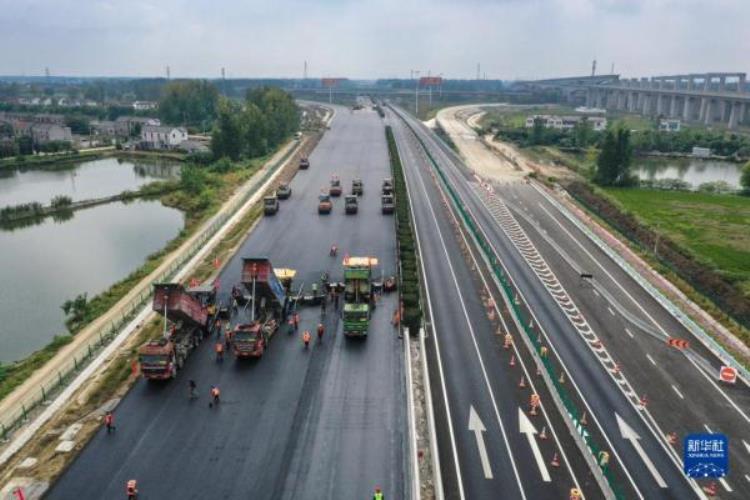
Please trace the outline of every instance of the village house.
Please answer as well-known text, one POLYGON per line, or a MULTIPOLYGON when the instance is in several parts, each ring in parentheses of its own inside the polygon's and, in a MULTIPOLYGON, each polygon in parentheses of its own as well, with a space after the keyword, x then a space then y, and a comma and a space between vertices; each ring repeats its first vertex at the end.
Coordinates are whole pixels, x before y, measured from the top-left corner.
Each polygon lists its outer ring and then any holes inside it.
POLYGON ((160 126, 152 125, 146 125, 142 127, 141 136, 141 145, 146 149, 174 149, 187 140, 188 138, 187 130, 183 127, 160 126))

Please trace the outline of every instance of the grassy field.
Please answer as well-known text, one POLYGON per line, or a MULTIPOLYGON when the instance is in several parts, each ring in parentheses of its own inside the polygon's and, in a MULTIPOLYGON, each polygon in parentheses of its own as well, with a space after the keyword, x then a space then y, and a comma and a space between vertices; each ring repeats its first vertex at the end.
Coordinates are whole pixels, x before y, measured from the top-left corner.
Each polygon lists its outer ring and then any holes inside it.
POLYGON ((648 224, 688 249, 701 260, 710 264, 724 275, 739 280, 744 291, 750 296, 750 197, 671 191, 657 191, 641 189, 607 189, 606 192, 617 200, 622 206, 648 224))

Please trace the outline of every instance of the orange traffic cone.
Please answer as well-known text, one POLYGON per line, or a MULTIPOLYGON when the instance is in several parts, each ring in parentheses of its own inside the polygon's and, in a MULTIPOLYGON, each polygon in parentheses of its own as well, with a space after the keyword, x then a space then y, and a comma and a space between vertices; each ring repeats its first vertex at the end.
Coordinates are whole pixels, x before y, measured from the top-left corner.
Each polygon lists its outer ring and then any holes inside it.
POLYGON ((539 434, 539 438, 540 440, 544 440, 548 439, 548 437, 546 433, 546 426, 543 426, 543 428, 539 434))
POLYGON ((557 453, 555 452, 551 461, 550 464, 553 467, 560 467, 560 463, 559 458, 557 453))
POLYGON ((519 382, 518 387, 521 388, 525 388, 526 386, 525 378, 526 377, 522 376, 519 382))
POLYGON ((620 363, 615 362, 614 365, 614 367, 612 369, 612 373, 617 374, 620 372, 620 363))
POLYGON ((565 382, 565 373, 563 372, 561 372, 561 374, 559 378, 559 382, 560 384, 564 384, 565 382))
POLYGON ((644 407, 646 407, 648 403, 648 400, 646 395, 644 394, 640 399, 640 405, 644 407))
POLYGON ((512 355, 511 360, 510 358, 509 366, 514 367, 516 363, 515 360, 515 355, 512 355))

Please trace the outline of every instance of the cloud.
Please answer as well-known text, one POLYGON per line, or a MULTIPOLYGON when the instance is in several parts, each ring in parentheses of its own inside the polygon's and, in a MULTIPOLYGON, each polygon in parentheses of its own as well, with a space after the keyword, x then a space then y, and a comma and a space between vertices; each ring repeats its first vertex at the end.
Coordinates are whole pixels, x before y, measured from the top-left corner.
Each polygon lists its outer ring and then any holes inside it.
POLYGON ((632 76, 721 69, 744 72, 750 47, 744 24, 750 16, 750 3, 745 0, 467 0, 303 0, 114 0, 100 1, 68 0, 0 0, 0 74, 41 74, 47 65, 54 74, 85 75, 161 75, 168 64, 174 76, 218 76, 221 66, 233 77, 301 76, 304 61, 308 60, 310 76, 387 77, 408 75, 411 68, 455 78, 473 78, 478 62, 490 78, 537 77, 588 73, 592 59, 597 58, 602 72, 614 62, 616 70, 632 76))

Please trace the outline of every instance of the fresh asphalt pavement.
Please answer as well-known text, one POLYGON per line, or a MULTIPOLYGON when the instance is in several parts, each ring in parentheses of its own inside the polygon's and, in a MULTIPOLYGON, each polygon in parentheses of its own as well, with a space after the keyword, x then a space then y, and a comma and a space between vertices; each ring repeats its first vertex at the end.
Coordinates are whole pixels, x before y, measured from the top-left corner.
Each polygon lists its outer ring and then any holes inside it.
MULTIPOLYGON (((99 431, 49 492, 48 498, 121 498, 127 479, 137 478, 141 499, 236 498, 270 499, 287 498, 368 498, 379 485, 388 498, 407 498, 407 444, 406 399, 401 341, 389 322, 397 303, 393 293, 379 300, 366 340, 348 339, 342 335, 340 317, 329 308, 325 338, 305 351, 299 335, 282 328, 271 340, 269 349, 260 360, 235 360, 230 353, 222 363, 215 362, 210 340, 201 344, 174 380, 162 384, 139 381, 115 410, 117 431, 112 435, 99 431), (223 399, 217 408, 208 408, 209 386, 219 385, 223 399), (200 399, 189 401, 187 383, 191 378, 197 382, 200 399)), ((220 274, 220 297, 226 297, 231 287, 240 281, 241 257, 268 256, 275 267, 288 267, 298 270, 295 286, 319 277, 324 270, 335 280, 342 280, 342 255, 376 255, 386 276, 396 271, 396 248, 393 217, 380 214, 379 190, 382 179, 390 175, 382 120, 370 109, 354 112, 337 106, 334 122, 310 157, 311 169, 297 173, 292 183, 293 193, 275 216, 263 218, 220 274), (354 177, 362 178, 365 190, 357 215, 344 215, 343 198, 335 200, 331 215, 317 215, 317 196, 333 174, 340 176, 346 195, 354 177), (339 248, 339 258, 330 258, 327 251, 334 242, 339 248)), ((320 320, 320 307, 302 308, 300 331, 314 328, 320 320)))
MULTIPOLYGON (((595 498, 600 494, 575 446, 567 439, 566 455, 562 456, 553 438, 545 441, 532 437, 541 454, 541 466, 537 461, 527 435, 519 433, 519 410, 527 414, 530 390, 518 388, 521 369, 509 367, 509 354, 502 349, 494 327, 489 319, 458 238, 443 207, 440 194, 429 173, 429 168, 405 126, 389 111, 389 123, 393 126, 409 188, 425 274, 431 336, 427 344, 438 431, 438 444, 446 498, 564 498, 573 486, 586 484, 585 492, 595 498), (549 464, 556 452, 563 465, 558 468, 549 464), (568 456, 576 463, 568 464, 568 456)), ((537 431, 548 425, 542 416, 530 417, 537 431)), ((559 419, 553 416, 559 430, 564 428, 559 419)), ((547 427, 547 434, 556 431, 547 427)))
POLYGON ((437 161, 448 175, 452 184, 474 215, 521 291, 524 298, 536 315, 539 326, 577 384, 579 391, 586 400, 596 424, 608 438, 613 454, 613 467, 623 466, 628 473, 630 482, 626 487, 635 491, 638 496, 649 498, 689 498, 697 495, 693 485, 689 483, 665 449, 662 436, 654 436, 651 427, 610 378, 597 359, 548 292, 495 221, 472 187, 472 183, 476 182, 471 174, 444 144, 439 143, 435 137, 419 123, 407 116, 437 161), (616 413, 640 436, 641 453, 628 441, 623 439, 616 420, 616 413), (666 487, 660 487, 644 459, 645 454, 666 483, 666 487))
POLYGON ((750 454, 744 443, 750 434, 750 390, 741 379, 734 387, 717 381, 721 361, 710 352, 630 276, 563 215, 534 187, 522 183, 497 187, 506 204, 516 213, 516 217, 536 243, 539 250, 619 363, 636 391, 647 396, 649 409, 664 432, 676 432, 678 439, 675 448, 682 457, 683 437, 690 433, 720 433, 728 435, 730 448, 730 471, 721 486, 723 497, 750 498, 750 483, 746 477, 750 472, 750 454), (665 341, 666 336, 690 340, 691 352, 707 362, 707 366, 700 362, 694 362, 682 351, 668 346, 665 341), (593 278, 585 283, 580 280, 580 272, 592 273, 593 278), (544 235, 555 235, 551 243, 544 235))

